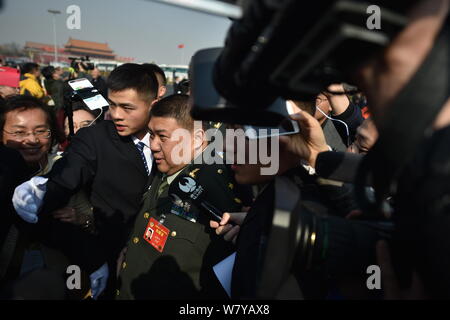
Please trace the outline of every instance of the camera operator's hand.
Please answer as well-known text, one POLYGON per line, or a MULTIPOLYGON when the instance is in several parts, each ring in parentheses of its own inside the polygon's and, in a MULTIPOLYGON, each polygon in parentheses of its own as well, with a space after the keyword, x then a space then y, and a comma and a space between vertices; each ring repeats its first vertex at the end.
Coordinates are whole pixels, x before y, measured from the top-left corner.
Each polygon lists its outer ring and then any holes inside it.
POLYGON ((299 113, 291 115, 291 119, 297 121, 300 128, 300 132, 296 134, 283 136, 280 137, 280 143, 284 145, 285 149, 294 156, 304 160, 308 162, 310 166, 315 167, 317 155, 321 152, 328 151, 330 150, 326 142, 323 131, 318 121, 311 115, 304 111, 297 112, 299 113))
POLYGON ((223 235, 225 241, 232 241, 235 245, 238 234, 240 230, 240 226, 243 222, 247 214, 249 207, 245 207, 243 212, 228 213, 226 212, 223 214, 222 219, 219 224, 217 221, 210 221, 210 227, 214 229, 217 235, 223 235), (229 222, 233 222, 235 224, 230 224, 229 222))
MULTIPOLYGON (((383 55, 373 59, 360 69, 357 74, 358 80, 358 86, 362 88, 368 100, 369 109, 378 128, 383 124, 386 110, 391 104, 393 100, 405 86, 416 72, 433 46, 434 42, 440 30, 442 25, 445 21, 449 10, 449 1, 441 0, 425 0, 418 2, 410 12, 407 26, 392 40, 387 48, 383 51, 383 55)), ((450 108, 450 101, 448 100, 447 107, 450 108)))
POLYGON ((412 273, 411 287, 407 289, 401 289, 392 264, 389 247, 385 240, 379 240, 376 246, 377 261, 381 271, 382 287, 384 290, 384 300, 422 300, 427 298, 423 285, 416 271, 412 273))
POLYGON ((78 63, 78 67, 80 72, 86 73, 87 72, 83 65, 83 63, 78 63))
POLYGON ((341 114, 345 112, 350 105, 350 101, 345 93, 343 84, 331 84, 327 89, 327 91, 322 92, 323 94, 328 100, 332 110, 332 115, 336 116, 341 114))

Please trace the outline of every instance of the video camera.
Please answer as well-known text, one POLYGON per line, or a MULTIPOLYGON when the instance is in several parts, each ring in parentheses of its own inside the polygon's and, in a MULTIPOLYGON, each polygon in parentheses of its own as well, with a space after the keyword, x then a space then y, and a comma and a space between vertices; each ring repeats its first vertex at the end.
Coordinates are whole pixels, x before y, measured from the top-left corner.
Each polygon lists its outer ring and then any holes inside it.
MULTIPOLYGON (((336 0, 308 2, 308 6, 297 0, 274 1, 268 0, 249 0, 246 4, 242 18, 234 21, 228 32, 224 47, 201 50, 192 57, 190 69, 191 94, 193 103, 192 116, 197 119, 237 124, 277 126, 285 117, 274 102, 279 98, 311 102, 331 84, 344 82, 354 85, 355 70, 385 48, 407 23, 406 14, 418 1, 377 1, 373 2, 336 0), (378 13, 380 28, 370 24, 369 17, 378 13)), ((362 265, 375 261, 373 256, 375 244, 379 239, 393 239, 394 266, 398 274, 402 274, 401 284, 407 286, 412 266, 419 266, 424 274, 432 274, 434 270, 448 268, 450 262, 439 268, 442 254, 431 249, 433 244, 442 247, 436 235, 432 236, 433 231, 423 229, 434 218, 434 225, 439 226, 439 221, 429 207, 430 215, 410 215, 419 207, 399 202, 396 208, 399 212, 394 229, 389 225, 381 225, 377 222, 359 223, 341 219, 319 217, 301 208, 301 198, 290 192, 295 186, 281 186, 278 177, 271 189, 266 189, 265 199, 275 199, 259 208, 272 224, 259 238, 264 247, 253 260, 264 261, 254 272, 259 275, 256 288, 248 297, 275 298, 290 271, 301 278, 307 272, 316 279, 325 279, 330 275, 357 269, 362 272, 362 265), (284 262, 296 269, 280 270, 284 262), (436 253, 432 258, 426 251, 436 253), (365 250, 371 248, 371 255, 365 250), (425 236, 418 239, 417 234, 425 236)), ((401 117, 394 118, 383 128, 373 154, 378 155, 358 169, 370 171, 375 180, 375 191, 380 191, 379 179, 392 180, 424 137, 424 130, 435 116, 432 112, 423 117, 428 91, 423 93, 424 97, 411 102, 413 88, 422 87, 425 78, 430 90, 444 92, 436 94, 437 108, 449 97, 445 93, 445 67, 440 71, 434 65, 433 72, 418 72, 423 82, 410 84, 394 107, 403 106, 401 117), (420 121, 413 140, 409 138, 410 120, 405 114, 415 114, 415 123, 420 121), (439 76, 439 88, 431 88, 433 74, 439 76), (406 111, 413 104, 418 105, 414 112, 406 111)), ((401 195, 408 201, 423 206, 422 195, 412 192, 401 195)), ((444 283, 434 280, 429 282, 441 286, 442 296, 450 296, 450 279, 444 283)), ((436 56, 448 65, 448 37, 447 48, 436 56)), ((315 283, 311 282, 307 293, 316 298, 315 283)), ((247 263, 237 261, 233 271, 244 268, 247 263)), ((367 181, 358 179, 359 189, 363 192, 367 181)), ((247 278, 243 277, 232 283, 246 282, 247 278)), ((383 194, 377 195, 376 200, 381 203, 383 194)), ((430 203, 438 203, 430 195, 430 203)), ((416 186, 417 181, 408 186, 416 186)))
POLYGON ((79 67, 80 64, 86 71, 91 70, 92 70, 95 68, 94 63, 90 62, 89 56, 86 56, 82 57, 69 57, 69 61, 70 59, 71 61, 70 67, 74 69, 77 72, 79 72, 80 68, 79 67))
POLYGON ((199 119, 235 123, 237 118, 240 124, 277 125, 281 120, 271 108, 272 103, 279 97, 292 100, 311 101, 330 84, 344 82, 353 84, 353 73, 361 64, 387 45, 396 33, 406 25, 405 13, 415 1, 376 1, 381 29, 369 29, 367 8, 371 5, 362 1, 331 0, 309 2, 307 8, 302 2, 294 0, 277 1, 261 0, 248 1, 242 18, 233 22, 228 32, 224 47, 220 50, 201 51, 193 57, 191 64, 191 77, 194 96, 193 116, 199 119))

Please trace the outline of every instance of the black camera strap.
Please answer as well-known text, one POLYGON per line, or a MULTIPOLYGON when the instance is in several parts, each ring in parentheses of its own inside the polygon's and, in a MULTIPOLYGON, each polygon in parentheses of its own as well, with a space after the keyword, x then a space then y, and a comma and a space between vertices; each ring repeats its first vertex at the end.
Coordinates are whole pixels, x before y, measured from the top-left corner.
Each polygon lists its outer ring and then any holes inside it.
POLYGON ((448 17, 435 42, 434 46, 418 70, 387 110, 383 126, 379 130, 379 138, 374 146, 360 164, 356 178, 355 192, 362 208, 369 211, 378 210, 387 195, 395 193, 396 179, 404 166, 414 155, 418 146, 423 140, 428 132, 433 121, 449 97, 450 76, 449 51, 450 34, 449 29, 449 19, 448 17), (367 198, 364 188, 367 178, 371 173, 376 193, 376 203, 372 202, 367 198))

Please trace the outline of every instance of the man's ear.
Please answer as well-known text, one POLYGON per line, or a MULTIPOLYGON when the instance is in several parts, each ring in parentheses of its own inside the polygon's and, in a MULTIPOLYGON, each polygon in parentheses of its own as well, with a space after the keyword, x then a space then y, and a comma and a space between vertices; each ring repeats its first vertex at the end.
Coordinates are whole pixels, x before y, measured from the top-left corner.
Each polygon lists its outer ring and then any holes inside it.
POLYGON ((167 90, 166 86, 160 86, 158 89, 158 98, 162 98, 165 94, 167 90))
POLYGON ((206 139, 206 135, 204 130, 202 129, 195 129, 194 132, 193 138, 193 142, 194 150, 196 150, 201 149, 206 139))
POLYGON ((151 107, 158 101, 160 100, 157 98, 155 98, 151 103, 150 105, 151 107))

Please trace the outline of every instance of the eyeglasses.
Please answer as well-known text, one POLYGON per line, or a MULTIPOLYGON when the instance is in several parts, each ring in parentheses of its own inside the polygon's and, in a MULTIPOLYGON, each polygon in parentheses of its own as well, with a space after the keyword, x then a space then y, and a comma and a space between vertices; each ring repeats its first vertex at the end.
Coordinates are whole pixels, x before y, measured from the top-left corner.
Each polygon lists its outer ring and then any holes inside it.
MULTIPOLYGON (((74 126, 74 130, 77 130, 82 128, 89 127, 95 123, 95 120, 86 120, 78 123, 74 122, 73 124, 74 126)), ((65 125, 65 130, 69 130, 69 125, 67 122, 65 125)))
MULTIPOLYGON (((31 134, 38 138, 40 138, 47 139, 51 137, 51 130, 47 129, 40 129, 42 130, 37 130, 33 132, 31 132, 31 134)), ((15 137, 16 138, 24 140, 30 133, 23 131, 7 132, 9 131, 3 130, 4 132, 9 134, 15 137)))

